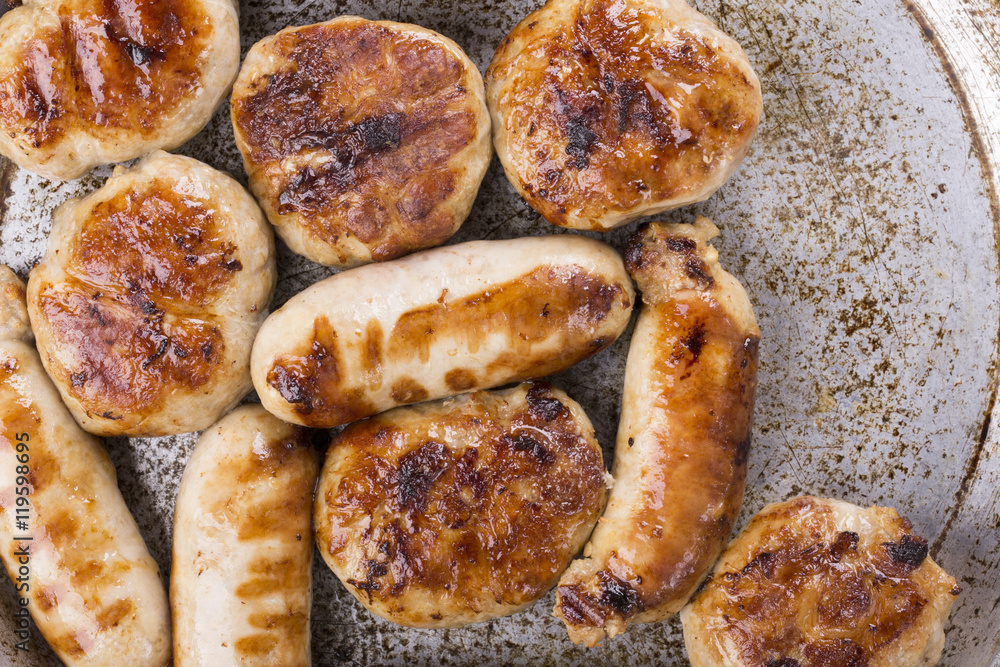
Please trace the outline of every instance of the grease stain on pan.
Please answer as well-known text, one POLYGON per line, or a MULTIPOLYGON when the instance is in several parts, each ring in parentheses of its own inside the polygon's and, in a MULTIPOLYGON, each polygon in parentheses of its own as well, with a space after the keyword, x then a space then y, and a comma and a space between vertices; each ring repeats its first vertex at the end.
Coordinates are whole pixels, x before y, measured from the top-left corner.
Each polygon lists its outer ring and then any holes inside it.
MULTIPOLYGON (((997 538, 978 536, 961 513, 973 502, 993 503, 982 512, 994 516, 1000 500, 977 495, 977 480, 991 460, 983 443, 995 390, 998 332, 997 201, 987 156, 955 73, 910 2, 882 3, 703 1, 693 3, 741 41, 763 82, 766 116, 757 141, 736 177, 708 202, 660 217, 683 222, 705 213, 723 229, 718 244, 723 263, 742 279, 755 303, 763 334, 756 434, 742 522, 767 502, 806 492, 898 506, 925 537, 938 536, 939 555, 967 588, 955 611, 973 624, 980 610, 961 607, 983 586, 997 586, 997 538), (952 535, 976 535, 973 547, 993 558, 969 558, 952 535)), ((366 613, 326 568, 316 566, 313 646, 316 664, 685 664, 678 622, 636 628, 592 652, 573 647, 552 612, 552 594, 525 613, 458 630, 433 631, 399 628, 366 613)), ((492 2, 468 22, 468 6, 451 0, 347 1, 242 2, 244 53, 258 39, 283 27, 321 21, 343 12, 419 23, 454 38, 483 70, 501 38, 538 3, 513 0, 492 2)), ((108 443, 127 499, 163 571, 168 573, 170 518, 183 464, 197 436, 108 443)), ((0 206, 0 261, 13 263, 22 275, 43 252, 51 208, 70 196, 94 189, 110 171, 103 168, 80 182, 59 185, 7 169, 11 193, 0 206)), ((606 351, 554 379, 584 406, 611 461, 628 335, 606 351)), ((494 160, 471 216, 453 241, 563 233, 539 219, 513 191, 494 160)), ((206 130, 181 150, 245 180, 224 104, 206 130)), ((294 256, 279 244, 279 288, 275 306, 332 271, 294 256)), ((976 651, 976 633, 951 628, 946 651, 960 665, 976 651)), ((7 604, 0 589, 0 627, 10 627, 12 604, 7 604)), ((622 248, 634 225, 602 237, 622 248)), ((26 664, 55 664, 38 652, 26 664)), ((0 652, 13 650, 3 637, 0 652)))

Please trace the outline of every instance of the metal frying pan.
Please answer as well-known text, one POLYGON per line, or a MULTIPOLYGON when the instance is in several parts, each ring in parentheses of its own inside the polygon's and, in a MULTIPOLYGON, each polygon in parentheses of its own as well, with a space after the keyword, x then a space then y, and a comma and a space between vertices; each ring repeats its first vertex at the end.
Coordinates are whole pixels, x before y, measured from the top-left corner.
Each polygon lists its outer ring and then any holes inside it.
MULTIPOLYGON (((933 545, 932 554, 963 586, 948 629, 944 665, 1000 665, 1000 414, 996 414, 1000 281, 998 234, 1000 211, 1000 7, 995 0, 697 0, 694 4, 742 43, 763 82, 766 119, 738 175, 708 202, 664 216, 677 222, 708 214, 723 230, 718 244, 723 263, 743 280, 755 305, 763 335, 754 446, 742 523, 766 503, 801 493, 837 496, 859 504, 895 505, 933 545)), ((552 612, 552 594, 522 614, 458 630, 434 631, 399 628, 365 613, 317 558, 312 645, 316 664, 616 664, 686 664, 678 622, 639 627, 591 652, 572 645, 552 612)), ((312 23, 345 13, 419 23, 454 38, 484 70, 499 40, 537 3, 523 0, 491 0, 474 9, 456 0, 245 0, 242 4, 243 48, 285 26, 312 23)), ((180 477, 196 435, 168 438, 107 441, 126 497, 163 572, 169 572, 172 509, 180 477)), ((95 189, 111 172, 105 167, 71 184, 52 183, 0 162, 0 259, 24 276, 43 251, 52 208, 69 197, 95 189)), ((554 380, 587 408, 611 462, 627 339, 554 380)), ((454 241, 559 233, 521 202, 494 161, 471 217, 454 241)), ((180 151, 245 179, 224 106, 206 129, 180 151)), ((58 664, 35 629, 28 653, 15 650, 13 586, 0 586, 0 664, 58 664)), ((280 248, 277 305, 329 272, 280 248)), ((605 237, 620 248, 634 225, 605 237)))

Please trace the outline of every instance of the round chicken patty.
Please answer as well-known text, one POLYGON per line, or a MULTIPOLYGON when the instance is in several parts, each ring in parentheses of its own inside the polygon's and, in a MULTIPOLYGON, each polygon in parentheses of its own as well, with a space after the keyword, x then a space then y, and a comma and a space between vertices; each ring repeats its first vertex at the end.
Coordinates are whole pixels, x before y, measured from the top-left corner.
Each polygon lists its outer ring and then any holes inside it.
POLYGON ((526 383, 505 391, 480 391, 444 400, 395 409, 349 426, 333 440, 324 465, 315 501, 315 527, 318 547, 328 565, 357 599, 373 613, 403 625, 418 627, 455 627, 513 613, 530 605, 552 587, 590 533, 606 501, 608 480, 599 446, 583 409, 565 394, 542 383, 526 383))
POLYGON ((553 224, 578 229, 605 231, 642 217, 706 199, 730 177, 745 154, 763 113, 760 83, 740 46, 682 0, 552 0, 526 18, 502 41, 486 73, 487 97, 493 119, 494 145, 511 183, 533 208, 553 224))
POLYGON ((98 435, 157 436, 203 430, 236 405, 252 386, 248 361, 254 336, 264 317, 276 281, 273 235, 252 197, 233 179, 193 159, 155 152, 127 171, 119 167, 102 188, 81 199, 73 199, 56 210, 45 257, 31 272, 28 284, 28 307, 42 361, 76 420, 87 430, 98 435))
POLYGON ((257 43, 249 52, 233 90, 231 112, 237 145, 242 153, 251 188, 283 241, 295 252, 325 265, 344 267, 391 259, 448 241, 468 215, 492 155, 489 120, 481 74, 452 40, 419 26, 345 16, 324 23, 286 29, 257 43))
POLYGON ((689 659, 694 667, 827 667, 833 665, 860 667, 913 667, 938 664, 944 641, 944 625, 960 588, 928 555, 928 543, 912 533, 912 525, 893 508, 873 507, 866 510, 847 502, 805 496, 766 506, 728 546, 699 595, 680 612, 689 659))
POLYGON ((207 123, 235 78, 239 68, 240 44, 237 4, 232 0, 136 0, 128 3, 93 0, 29 0, 0 18, 0 152, 27 170, 55 179, 75 179, 96 166, 129 160, 158 149, 171 150, 185 143, 207 123))

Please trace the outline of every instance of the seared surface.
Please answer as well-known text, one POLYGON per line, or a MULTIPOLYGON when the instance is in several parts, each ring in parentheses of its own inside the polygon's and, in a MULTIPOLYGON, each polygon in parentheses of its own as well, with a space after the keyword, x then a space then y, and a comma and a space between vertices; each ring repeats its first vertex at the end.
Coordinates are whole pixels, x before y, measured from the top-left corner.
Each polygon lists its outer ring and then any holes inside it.
POLYGON ((232 0, 61 0, 53 2, 33 0, 3 16, 0 27, 0 151, 29 170, 62 179, 79 177, 95 165, 135 158, 157 148, 174 148, 190 138, 205 124, 235 76, 239 60, 239 39, 236 8, 232 0))
POLYGON ((312 560, 311 505, 319 467, 306 430, 278 421, 257 404, 236 409, 203 435, 186 467, 175 511, 171 588, 175 664, 179 667, 237 664, 247 667, 307 667, 311 664, 309 628, 312 560))
POLYGON ((429 251, 394 261, 345 271, 305 289, 267 319, 255 341, 251 362, 254 385, 265 407, 284 420, 314 427, 333 427, 397 406, 556 373, 612 344, 627 324, 632 304, 632 286, 619 255, 607 245, 579 237, 563 236, 467 243, 429 251))
MULTIPOLYGON (((544 377, 569 366, 603 348, 610 340, 562 350, 548 358, 538 359, 531 354, 532 345, 554 335, 585 336, 591 324, 605 319, 617 306, 624 289, 573 266, 564 271, 547 265, 528 274, 465 297, 414 308, 403 313, 389 331, 383 348, 383 329, 376 320, 369 323, 363 345, 365 371, 374 376, 402 361, 413 365, 429 363, 435 342, 429 334, 464 344, 472 353, 497 335, 503 336, 504 352, 486 367, 453 368, 444 375, 444 383, 452 394, 498 381, 487 379, 499 369, 518 377, 530 372, 531 376, 544 377)), ((267 374, 268 385, 279 390, 303 418, 312 423, 349 422, 378 410, 359 392, 342 392, 338 338, 328 318, 317 319, 311 346, 298 355, 282 355, 267 374)), ((429 399, 429 391, 418 377, 402 376, 390 385, 390 398, 401 405, 429 399)))
POLYGON ((114 468, 99 440, 81 430, 66 409, 44 371, 30 339, 23 284, 6 267, 0 266, 0 495, 0 556, 21 594, 28 598, 30 612, 46 641, 66 664, 84 667, 127 665, 162 667, 170 661, 170 631, 166 594, 158 569, 118 489, 114 468), (3 320, 22 322, 18 330, 3 327, 3 320))
POLYGON ((231 179, 193 160, 159 153, 148 158, 131 171, 116 173, 101 190, 58 209, 47 255, 29 279, 30 310, 44 362, 68 404, 86 429, 99 434, 159 435, 203 429, 239 400, 249 387, 248 352, 257 323, 261 322, 274 285, 273 242, 259 210, 248 194, 231 179))
POLYGON ((252 47, 234 89, 231 110, 237 140, 253 190, 279 233, 294 251, 327 265, 346 266, 395 258, 418 249, 440 245, 457 230, 469 212, 492 154, 482 79, 474 65, 453 41, 424 28, 385 21, 374 22, 354 17, 341 17, 326 23, 286 29, 252 47))
POLYGON ((552 0, 522 21, 499 46, 486 75, 487 95, 494 121, 494 142, 510 181, 530 205, 554 224, 580 229, 607 230, 639 217, 707 198, 726 181, 743 157, 763 112, 760 85, 740 46, 681 0, 552 0))
POLYGON ((765 507, 727 548, 706 586, 681 614, 689 656, 694 667, 781 665, 785 667, 824 667, 834 665, 865 667, 906 667, 937 664, 944 640, 943 626, 959 589, 955 581, 929 558, 927 542, 912 533, 912 524, 891 508, 873 507, 867 510, 841 501, 801 497, 765 507))
POLYGON ((716 252, 707 242, 718 232, 708 220, 700 217, 694 226, 653 223, 640 229, 630 242, 626 261, 642 293, 643 304, 632 338, 625 373, 623 403, 614 463, 615 486, 607 509, 584 552, 587 557, 572 564, 558 587, 556 614, 565 621, 572 640, 590 646, 624 631, 631 622, 658 622, 677 612, 687 601, 716 558, 732 528, 742 502, 756 385, 759 333, 748 298, 739 282, 719 266, 716 252))
POLYGON ((332 441, 315 501, 317 541, 326 562, 362 604, 375 613, 400 624, 421 627, 454 627, 512 613, 536 600, 550 588, 589 534, 605 501, 607 491, 601 453, 589 421, 579 405, 544 383, 527 383, 503 392, 477 392, 445 401, 400 408, 350 426, 332 441))

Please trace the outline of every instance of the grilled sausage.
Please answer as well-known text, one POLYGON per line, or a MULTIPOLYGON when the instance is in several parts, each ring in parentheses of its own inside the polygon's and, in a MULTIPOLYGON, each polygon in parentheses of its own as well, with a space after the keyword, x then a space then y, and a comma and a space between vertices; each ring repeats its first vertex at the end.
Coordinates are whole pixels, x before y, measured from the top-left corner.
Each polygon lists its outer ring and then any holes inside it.
POLYGON ((231 111, 235 135, 252 189, 281 237, 293 251, 321 263, 341 267, 392 259, 414 251, 442 244, 458 230, 470 211, 491 157, 490 124, 481 77, 476 67, 452 40, 419 26, 343 16, 321 24, 288 28, 259 42, 250 50, 234 87, 231 111))
POLYGON ((702 591, 680 614, 689 658, 693 667, 824 667, 830 665, 854 665, 870 667, 922 667, 938 664, 944 643, 944 626, 959 589, 955 581, 928 556, 927 542, 912 533, 912 524, 891 508, 873 507, 866 510, 847 502, 805 496, 766 506, 728 546, 702 591))
POLYGON ((558 585, 556 614, 565 621, 572 640, 590 646, 624 631, 628 624, 661 621, 681 609, 718 556, 742 504, 756 383, 759 333, 748 297, 737 280, 719 266, 715 249, 706 244, 718 231, 705 217, 692 225, 651 224, 641 229, 631 240, 625 259, 642 292, 643 305, 634 330, 626 366, 622 404, 613 471, 615 484, 607 509, 584 552, 586 557, 573 563, 558 585))
POLYGON ((30 314, 42 360, 72 413, 86 430, 99 435, 155 436, 206 429, 250 391, 249 351, 257 327, 263 319, 275 282, 272 232, 251 196, 231 178, 193 159, 154 152, 129 171, 118 169, 102 188, 82 199, 70 200, 56 211, 45 257, 31 272, 28 285, 30 314))
POLYGON ((94 166, 136 158, 156 149, 173 150, 195 135, 208 121, 234 79, 239 66, 240 46, 237 3, 232 0, 139 0, 131 2, 102 2, 98 0, 29 0, 0 18, 0 152, 27 170, 55 179, 78 179, 94 166))
POLYGON ((730 177, 746 153, 763 111, 760 83, 740 46, 682 0, 551 0, 526 18, 501 43, 486 73, 487 99, 492 116, 495 148, 511 183, 527 202, 553 224, 574 228, 606 231, 635 219, 706 199, 730 177))
POLYGON ((239 407, 202 435, 184 472, 175 511, 171 591, 176 667, 232 665, 271 667, 309 667, 312 542, 310 522, 312 498, 319 466, 304 429, 280 422, 257 405, 239 407))
POLYGON ((507 241, 478 241, 427 251, 398 260, 345 271, 320 282, 293 298, 265 321, 254 344, 250 365, 254 383, 263 405, 280 419, 313 427, 331 427, 369 416, 393 407, 558 372, 612 344, 628 323, 634 292, 619 255, 609 246, 586 238, 563 235, 507 241))
POLYGON ((171 646, 167 596, 159 571, 118 489, 115 470, 99 440, 79 429, 44 371, 30 338, 23 285, 8 268, 0 265, 0 546, 0 556, 41 633, 64 663, 74 667, 131 665, 161 667, 169 662, 171 646))
POLYGON ((335 437, 328 452, 315 502, 317 543, 326 562, 358 600, 372 612, 397 623, 417 627, 456 627, 515 612, 528 606, 550 589, 589 534, 606 500, 606 478, 601 451, 583 409, 563 393, 543 383, 527 383, 506 391, 477 392, 450 399, 397 409, 354 424, 335 437))

